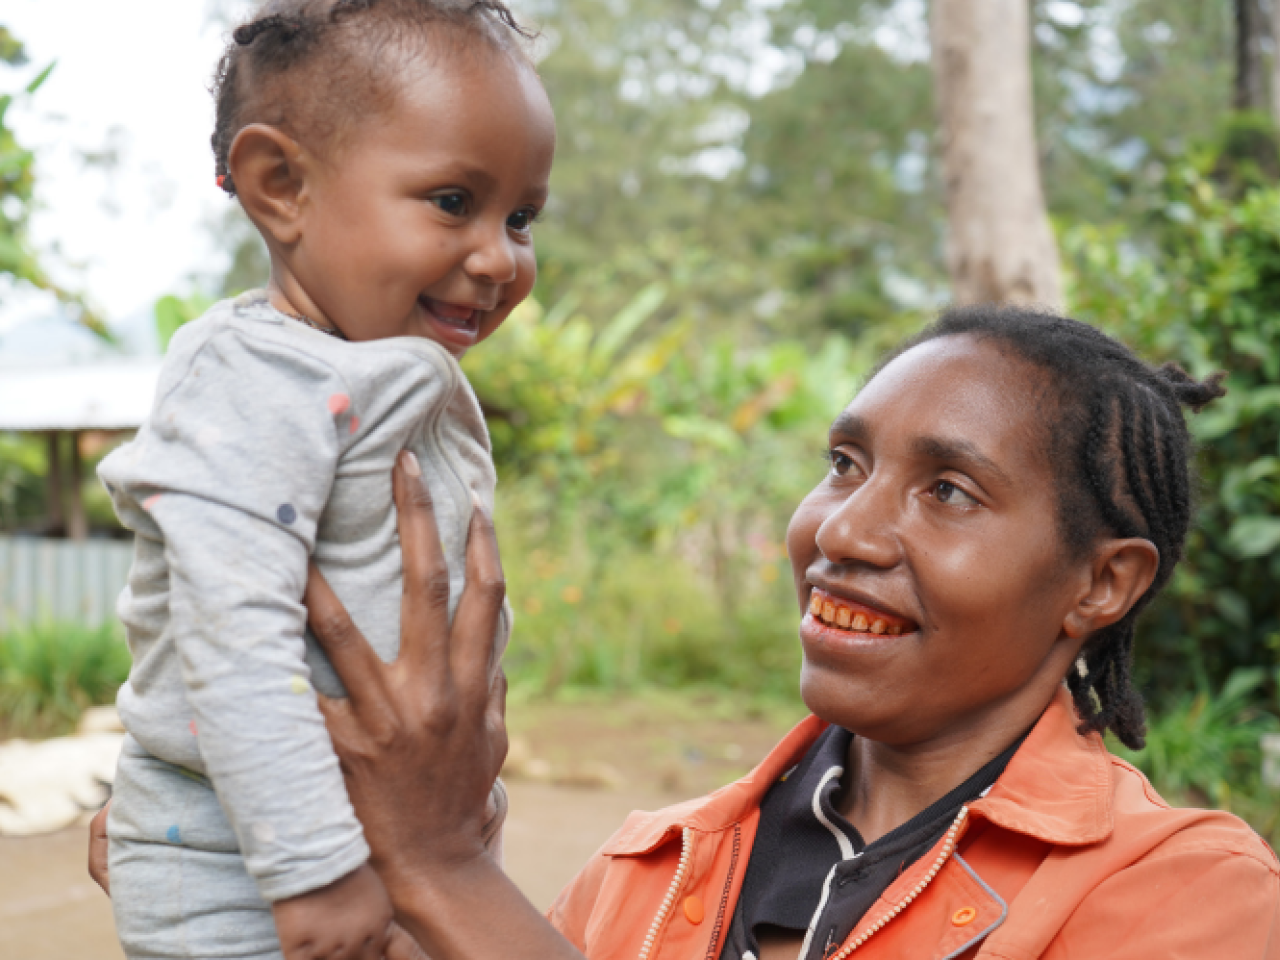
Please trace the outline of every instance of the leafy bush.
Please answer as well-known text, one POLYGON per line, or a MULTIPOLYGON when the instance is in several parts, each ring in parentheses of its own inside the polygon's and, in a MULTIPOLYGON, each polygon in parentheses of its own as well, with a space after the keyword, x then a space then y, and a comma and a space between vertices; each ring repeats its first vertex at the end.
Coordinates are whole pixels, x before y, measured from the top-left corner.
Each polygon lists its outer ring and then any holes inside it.
POLYGON ((594 324, 568 300, 545 312, 533 301, 522 306, 487 345, 463 362, 489 418, 499 473, 499 521, 518 624, 508 664, 515 680, 548 691, 581 684, 610 688, 698 683, 794 697, 798 672, 797 613, 782 541, 791 511, 822 474, 825 431, 894 329, 856 343, 835 336, 816 346, 786 340, 760 346, 700 336, 693 318, 663 313, 663 288, 650 285, 608 322, 594 324))
POLYGON ((1073 271, 1073 309, 1153 356, 1176 361, 1199 377, 1219 369, 1227 372, 1228 395, 1189 422, 1199 446, 1200 504, 1185 563, 1140 627, 1139 664, 1144 686, 1160 703, 1175 703, 1183 692, 1222 686, 1235 670, 1280 664, 1280 612, 1274 587, 1280 576, 1280 313, 1280 189, 1253 189, 1237 201, 1226 198, 1208 177, 1216 161, 1207 154, 1177 168, 1168 179, 1165 205, 1153 213, 1161 243, 1155 248, 1141 249, 1121 229, 1077 228, 1066 233, 1064 248, 1073 271))
POLYGON ((127 679, 131 658, 118 626, 112 623, 94 628, 76 624, 51 622, 18 627, 0 636, 0 732, 6 735, 43 736, 59 734, 71 728, 86 707, 113 702, 118 688, 127 679))
POLYGON ((1280 720, 1258 705, 1258 694, 1267 678, 1263 669, 1242 669, 1234 672, 1220 690, 1181 695, 1150 718, 1146 750, 1134 752, 1113 741, 1108 746, 1143 771, 1163 797, 1174 805, 1210 806, 1235 812, 1250 822, 1261 834, 1274 842, 1280 838, 1280 807, 1276 793, 1261 782, 1261 737, 1280 728, 1280 720))

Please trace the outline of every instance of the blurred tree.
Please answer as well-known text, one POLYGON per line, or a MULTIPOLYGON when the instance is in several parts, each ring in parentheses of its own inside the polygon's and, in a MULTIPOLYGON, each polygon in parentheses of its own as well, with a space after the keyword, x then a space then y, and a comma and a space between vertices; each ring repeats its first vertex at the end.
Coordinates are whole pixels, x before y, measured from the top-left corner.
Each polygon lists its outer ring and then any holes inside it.
POLYGON ((1030 34, 1027 0, 989 0, 983 4, 962 0, 935 0, 932 7, 933 63, 946 179, 949 222, 948 255, 954 301, 961 303, 1017 301, 1060 306, 1061 290, 1057 248, 1049 225, 1040 179, 1029 56, 1030 34))
POLYGON ((1264 89, 1261 44, 1264 28, 1264 21, 1259 0, 1234 0, 1235 14, 1235 78, 1233 104, 1237 110, 1262 112, 1266 109, 1264 89))
MULTIPOLYGON (((55 64, 50 64, 22 87, 20 93, 0 92, 0 274, 53 293, 80 321, 100 335, 107 336, 105 325, 86 305, 82 297, 54 282, 44 270, 30 241, 28 229, 34 201, 35 175, 35 158, 32 152, 20 144, 7 121, 8 112, 19 96, 31 96, 43 85, 53 71, 55 64)), ((28 61, 22 44, 7 27, 0 23, 0 62, 13 67, 25 65, 28 61)))

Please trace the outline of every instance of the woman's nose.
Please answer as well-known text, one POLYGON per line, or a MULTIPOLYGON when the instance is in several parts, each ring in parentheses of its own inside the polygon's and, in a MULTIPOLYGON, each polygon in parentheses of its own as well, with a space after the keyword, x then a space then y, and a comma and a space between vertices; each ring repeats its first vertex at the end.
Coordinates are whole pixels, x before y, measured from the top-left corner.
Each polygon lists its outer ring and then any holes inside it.
POLYGON ((816 546, 829 563, 844 566, 862 565, 885 569, 893 566, 899 561, 900 551, 896 520, 901 505, 891 486, 872 477, 849 494, 842 503, 821 522, 816 537, 816 546))
POLYGON ((464 268, 468 274, 477 279, 494 284, 510 283, 516 278, 517 263, 512 241, 504 221, 497 229, 487 224, 480 228, 475 245, 464 262, 464 268))

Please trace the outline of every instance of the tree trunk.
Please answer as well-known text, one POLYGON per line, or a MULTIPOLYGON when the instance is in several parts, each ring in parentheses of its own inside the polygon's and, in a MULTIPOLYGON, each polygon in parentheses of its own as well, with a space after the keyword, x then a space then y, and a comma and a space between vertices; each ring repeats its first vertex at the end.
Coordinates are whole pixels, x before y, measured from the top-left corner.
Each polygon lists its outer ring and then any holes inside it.
POLYGON ((1234 99, 1234 107, 1238 110, 1262 111, 1266 108, 1262 70, 1260 38, 1263 26, 1261 9, 1259 0, 1235 0, 1236 40, 1236 69, 1234 99))
POLYGON ((948 261, 955 303, 1018 302, 1061 308, 1062 297, 1058 253, 1045 208, 1036 144, 1030 63, 1030 36, 1027 0, 933 0, 931 22, 933 60, 949 216, 948 261))
POLYGON ((1278 128, 1280 128, 1280 0, 1272 0, 1271 7, 1272 67, 1271 100, 1272 115, 1278 128))

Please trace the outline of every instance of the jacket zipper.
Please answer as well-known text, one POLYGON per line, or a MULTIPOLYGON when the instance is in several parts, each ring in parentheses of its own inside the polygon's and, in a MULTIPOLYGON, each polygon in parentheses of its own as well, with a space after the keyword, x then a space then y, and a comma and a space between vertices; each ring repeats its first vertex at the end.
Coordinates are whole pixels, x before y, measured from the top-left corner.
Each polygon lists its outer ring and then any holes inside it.
POLYGON ((682 848, 678 867, 664 899, 646 935, 638 960, 648 960, 657 935, 670 913, 677 895, 687 873, 691 857, 693 831, 686 826, 682 831, 682 848))
POLYGON ((741 824, 734 824, 731 858, 720 904, 718 910, 706 956, 706 960, 715 960, 716 952, 727 909, 729 895, 740 854, 741 840, 741 824))
POLYGON ((936 876, 954 851, 958 834, 968 815, 968 808, 966 804, 960 810, 945 836, 942 848, 933 864, 925 875, 897 904, 884 914, 853 942, 839 951, 831 955, 827 960, 844 960, 887 924, 917 898, 936 876))

